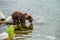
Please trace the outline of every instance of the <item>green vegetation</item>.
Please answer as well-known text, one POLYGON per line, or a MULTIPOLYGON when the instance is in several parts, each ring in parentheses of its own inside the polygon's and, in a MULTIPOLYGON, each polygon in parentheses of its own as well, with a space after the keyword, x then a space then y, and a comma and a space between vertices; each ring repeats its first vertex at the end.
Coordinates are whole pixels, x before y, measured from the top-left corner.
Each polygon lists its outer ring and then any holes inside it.
POLYGON ((8 36, 10 36, 14 35, 14 30, 13 25, 9 25, 7 29, 8 36))

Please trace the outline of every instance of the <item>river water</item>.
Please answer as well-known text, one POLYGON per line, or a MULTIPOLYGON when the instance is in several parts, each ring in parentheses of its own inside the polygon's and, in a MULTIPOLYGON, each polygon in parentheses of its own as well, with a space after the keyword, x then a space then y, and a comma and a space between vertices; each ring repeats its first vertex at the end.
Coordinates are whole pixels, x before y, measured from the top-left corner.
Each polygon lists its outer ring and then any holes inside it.
MULTIPOLYGON (((33 22, 34 28, 34 29, 32 33, 32 38, 20 39, 21 40, 60 40, 60 0, 0 0, 0 11, 2 11, 6 17, 7 19, 9 15, 10 16, 14 11, 19 11, 26 12, 32 15, 34 20, 33 22)), ((2 30, 6 28, 2 26, 4 26, 5 25, 1 26, 0 24, 0 33, 1 33, 5 30, 2 30)))

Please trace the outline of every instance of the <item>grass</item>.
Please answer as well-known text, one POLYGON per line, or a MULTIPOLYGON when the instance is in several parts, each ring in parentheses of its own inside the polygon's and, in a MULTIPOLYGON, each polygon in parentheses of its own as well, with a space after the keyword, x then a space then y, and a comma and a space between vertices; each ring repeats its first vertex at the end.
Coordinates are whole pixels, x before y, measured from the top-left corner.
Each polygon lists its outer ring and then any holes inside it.
POLYGON ((7 29, 8 36, 14 35, 14 30, 13 25, 9 25, 7 29))

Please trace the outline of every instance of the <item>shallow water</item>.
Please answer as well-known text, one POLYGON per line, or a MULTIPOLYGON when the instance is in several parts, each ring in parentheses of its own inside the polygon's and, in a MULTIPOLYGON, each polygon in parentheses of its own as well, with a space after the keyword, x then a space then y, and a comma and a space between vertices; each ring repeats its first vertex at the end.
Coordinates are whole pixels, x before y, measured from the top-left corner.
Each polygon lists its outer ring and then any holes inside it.
MULTIPOLYGON (((18 10, 19 11, 28 12, 26 13, 32 14, 33 18, 34 18, 33 25, 34 23, 34 29, 32 33, 32 38, 28 38, 22 39, 20 40, 60 40, 60 0, 0 0, 0 9, 4 14, 6 17, 6 18, 12 14, 13 12, 18 10)), ((0 33, 1 33, 5 30, 2 30, 6 28, 2 26, 0 28, 0 33)))

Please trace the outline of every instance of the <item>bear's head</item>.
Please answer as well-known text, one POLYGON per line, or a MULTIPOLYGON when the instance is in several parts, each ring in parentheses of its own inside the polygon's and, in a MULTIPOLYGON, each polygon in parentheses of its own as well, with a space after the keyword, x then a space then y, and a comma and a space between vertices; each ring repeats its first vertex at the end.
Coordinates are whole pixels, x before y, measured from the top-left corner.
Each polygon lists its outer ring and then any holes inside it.
POLYGON ((31 14, 24 13, 26 19, 31 23, 32 23, 33 19, 31 15, 31 14))

